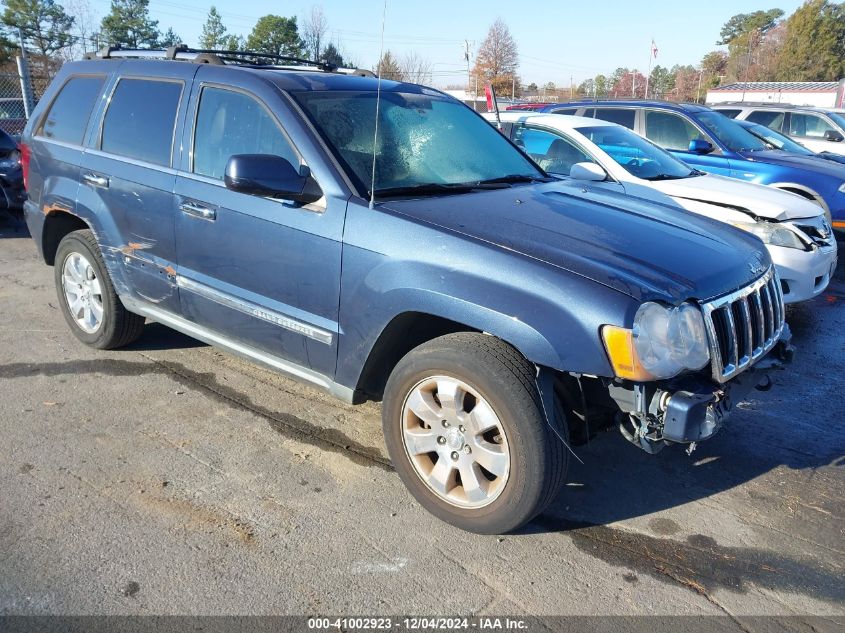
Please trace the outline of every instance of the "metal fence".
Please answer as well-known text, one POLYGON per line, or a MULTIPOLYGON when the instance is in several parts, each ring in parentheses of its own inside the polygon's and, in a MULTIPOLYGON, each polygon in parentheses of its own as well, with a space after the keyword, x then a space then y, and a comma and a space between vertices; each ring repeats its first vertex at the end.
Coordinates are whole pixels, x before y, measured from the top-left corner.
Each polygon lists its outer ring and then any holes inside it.
POLYGON ((4 72, 0 72, 0 129, 14 136, 18 135, 22 132, 33 109, 43 95, 51 79, 42 71, 31 71, 28 58, 18 57, 16 61, 16 68, 6 67, 4 72))

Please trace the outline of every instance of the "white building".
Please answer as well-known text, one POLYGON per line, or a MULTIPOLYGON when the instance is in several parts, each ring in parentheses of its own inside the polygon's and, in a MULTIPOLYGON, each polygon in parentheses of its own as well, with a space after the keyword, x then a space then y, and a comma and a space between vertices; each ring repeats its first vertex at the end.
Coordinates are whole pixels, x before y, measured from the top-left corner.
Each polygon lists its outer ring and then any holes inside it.
POLYGON ((731 102, 781 103, 829 108, 845 108, 845 78, 838 82, 739 82, 717 87, 708 91, 706 101, 709 105, 731 102))

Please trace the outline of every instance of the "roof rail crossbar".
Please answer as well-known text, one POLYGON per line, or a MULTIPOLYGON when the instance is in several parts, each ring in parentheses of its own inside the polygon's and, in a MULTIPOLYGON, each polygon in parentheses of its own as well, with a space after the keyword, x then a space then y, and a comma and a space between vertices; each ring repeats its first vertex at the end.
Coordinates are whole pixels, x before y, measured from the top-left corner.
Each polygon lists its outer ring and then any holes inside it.
POLYGON ((152 59, 183 60, 221 65, 225 63, 252 65, 265 65, 260 60, 264 60, 294 65, 304 65, 328 72, 336 71, 337 66, 328 62, 316 61, 298 57, 251 51, 245 51, 210 49, 193 49, 182 44, 164 49, 122 49, 118 47, 107 46, 95 52, 85 54, 85 59, 148 58, 152 59))

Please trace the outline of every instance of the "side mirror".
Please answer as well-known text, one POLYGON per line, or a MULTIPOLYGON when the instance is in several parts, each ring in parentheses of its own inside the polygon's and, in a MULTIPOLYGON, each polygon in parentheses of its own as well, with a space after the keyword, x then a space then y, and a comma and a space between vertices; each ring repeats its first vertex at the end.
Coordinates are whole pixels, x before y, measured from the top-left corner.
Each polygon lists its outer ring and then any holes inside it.
POLYGON ((831 129, 827 129, 824 133, 824 139, 828 141, 835 142, 843 142, 843 135, 839 132, 835 130, 831 129))
POLYGON ((688 150, 689 152, 701 155, 707 154, 711 153, 714 149, 713 145, 710 142, 703 139, 694 139, 689 142, 688 150))
POLYGON ((259 196, 284 198, 303 203, 314 202, 322 197, 322 192, 310 176, 302 175, 288 160, 275 155, 253 154, 241 154, 231 156, 227 163, 224 174, 224 184, 231 190, 259 196))
POLYGON ((597 164, 589 162, 580 162, 572 165, 569 176, 573 179, 591 181, 603 181, 607 179, 607 174, 603 168, 597 164))

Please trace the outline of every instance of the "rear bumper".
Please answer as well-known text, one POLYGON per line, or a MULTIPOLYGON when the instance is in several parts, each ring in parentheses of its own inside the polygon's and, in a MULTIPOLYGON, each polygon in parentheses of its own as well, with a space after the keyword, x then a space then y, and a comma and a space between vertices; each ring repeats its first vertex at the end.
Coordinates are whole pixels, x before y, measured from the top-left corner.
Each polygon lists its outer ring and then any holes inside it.
POLYGON ((26 200, 23 205, 24 217, 31 236, 36 245, 40 257, 43 259, 43 241, 42 236, 46 217, 32 201, 26 200))

